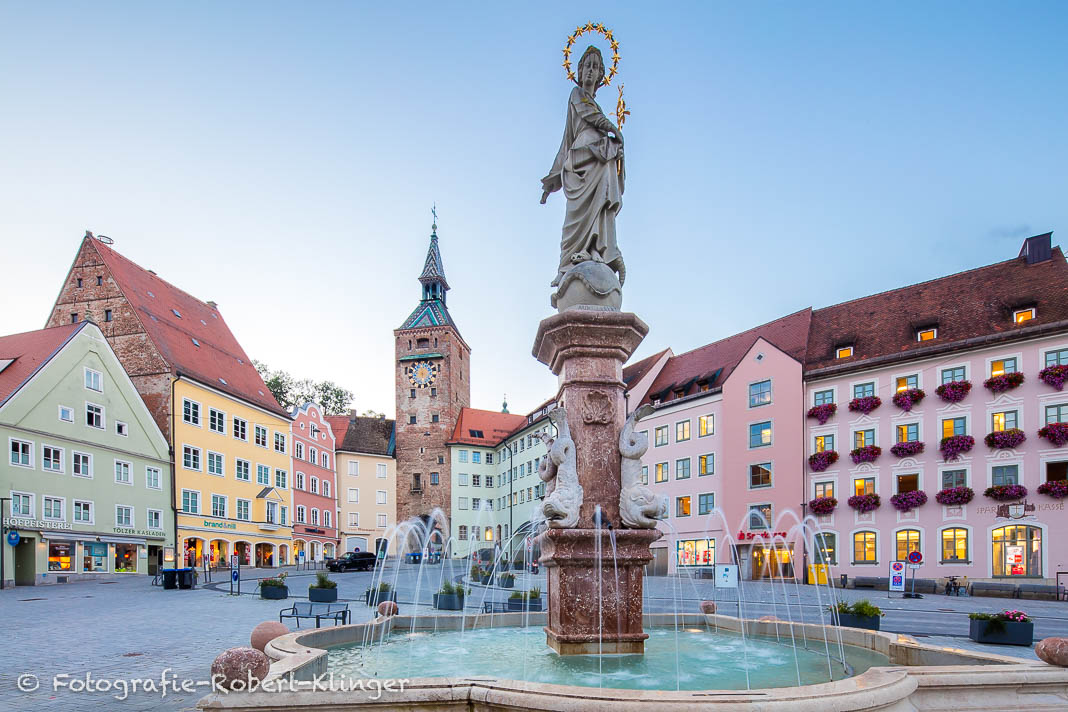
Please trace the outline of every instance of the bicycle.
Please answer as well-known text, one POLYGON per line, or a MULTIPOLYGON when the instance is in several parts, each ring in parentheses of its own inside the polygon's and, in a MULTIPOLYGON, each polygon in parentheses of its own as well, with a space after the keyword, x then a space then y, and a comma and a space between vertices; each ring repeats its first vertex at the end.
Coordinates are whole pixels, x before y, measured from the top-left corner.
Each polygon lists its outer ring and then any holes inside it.
POLYGON ((945 586, 945 595, 950 596, 960 596, 961 594, 962 587, 958 580, 958 576, 948 576, 945 586))

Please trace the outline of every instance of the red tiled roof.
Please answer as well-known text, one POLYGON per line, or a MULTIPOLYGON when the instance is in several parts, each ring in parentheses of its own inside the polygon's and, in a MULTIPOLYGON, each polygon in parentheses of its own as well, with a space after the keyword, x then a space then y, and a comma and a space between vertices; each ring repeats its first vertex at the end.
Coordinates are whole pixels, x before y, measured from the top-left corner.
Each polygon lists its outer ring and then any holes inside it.
POLYGON ((516 429, 527 424, 527 416, 521 415, 463 407, 459 415, 452 436, 449 440, 448 444, 462 444, 487 447, 494 447, 516 429), (470 431, 477 431, 482 433, 481 437, 473 436, 470 431))
POLYGON ((623 370, 623 382, 629 386, 641 380, 662 356, 671 349, 666 348, 661 351, 627 366, 623 370))
POLYGON ((801 311, 673 357, 669 358, 650 388, 645 401, 662 392, 683 389, 685 396, 697 392, 699 380, 715 376, 707 385, 711 388, 721 386, 758 338, 763 338, 798 361, 804 360, 812 311, 807 308, 801 311))
POLYGON ((160 353, 176 372, 287 418, 289 414, 278 404, 216 308, 196 298, 139 266, 95 238, 91 241, 160 353))
POLYGON ((814 311, 808 342, 806 370, 865 361, 872 358, 888 356, 960 342, 977 337, 1010 332, 1068 319, 1068 267, 1061 249, 1052 249, 1051 259, 1029 265, 1024 256, 917 284, 865 297, 814 311), (1012 318, 1014 309, 1036 306, 1036 319, 1017 325, 1012 318), (918 343, 916 333, 919 328, 937 326, 937 339, 918 343), (853 345, 853 357, 846 359, 835 359, 835 347, 853 345))
POLYGON ((8 360, 14 360, 0 370, 0 406, 4 403, 67 343, 87 322, 80 322, 51 328, 0 337, 0 367, 8 360))

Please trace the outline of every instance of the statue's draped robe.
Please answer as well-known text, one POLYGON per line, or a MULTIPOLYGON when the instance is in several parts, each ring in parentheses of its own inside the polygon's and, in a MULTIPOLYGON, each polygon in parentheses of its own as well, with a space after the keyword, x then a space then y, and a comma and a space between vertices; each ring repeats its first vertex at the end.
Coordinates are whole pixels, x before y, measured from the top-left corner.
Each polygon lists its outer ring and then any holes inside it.
POLYGON ((557 279, 573 265, 571 259, 576 253, 585 252, 593 259, 611 264, 621 257, 616 241, 615 218, 620 209, 624 183, 622 147, 618 140, 606 135, 606 131, 615 128, 589 92, 577 86, 571 92, 562 142, 550 172, 542 181, 544 190, 552 193, 562 187, 568 203, 562 233, 560 263, 557 279))

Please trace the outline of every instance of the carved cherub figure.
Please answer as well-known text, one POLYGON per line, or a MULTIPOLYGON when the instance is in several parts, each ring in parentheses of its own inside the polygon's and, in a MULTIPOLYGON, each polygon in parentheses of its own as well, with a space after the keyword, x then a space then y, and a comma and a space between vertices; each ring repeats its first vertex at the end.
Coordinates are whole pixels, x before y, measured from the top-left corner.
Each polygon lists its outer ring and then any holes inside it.
POLYGON ((644 404, 629 415, 620 433, 619 447, 621 458, 621 486, 619 504, 621 519, 626 526, 632 528, 655 528, 657 521, 668 517, 668 501, 666 496, 654 494, 649 488, 641 483, 642 457, 648 449, 649 443, 648 434, 635 431, 635 427, 638 421, 652 413, 655 409, 649 404, 644 404))

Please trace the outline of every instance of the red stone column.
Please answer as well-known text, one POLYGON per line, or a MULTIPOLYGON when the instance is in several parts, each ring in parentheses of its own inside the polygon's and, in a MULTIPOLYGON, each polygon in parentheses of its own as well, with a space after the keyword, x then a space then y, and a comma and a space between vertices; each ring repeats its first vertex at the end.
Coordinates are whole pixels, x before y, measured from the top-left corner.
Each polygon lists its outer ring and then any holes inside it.
POLYGON ((548 607, 547 643, 561 654, 642 653, 647 636, 642 630, 642 569, 651 558, 649 544, 662 536, 659 531, 622 529, 618 506, 620 487, 620 455, 617 442, 626 417, 622 367, 649 330, 635 314, 611 311, 572 309, 540 322, 533 354, 560 378, 558 399, 567 409, 568 426, 575 444, 579 482, 583 488, 583 502, 575 529, 551 529, 541 536, 541 564, 546 567, 548 607), (608 531, 601 531, 602 566, 598 572, 596 554, 598 530, 594 527, 594 513, 600 506, 603 525, 610 524, 616 540, 616 557, 614 563, 608 531))

